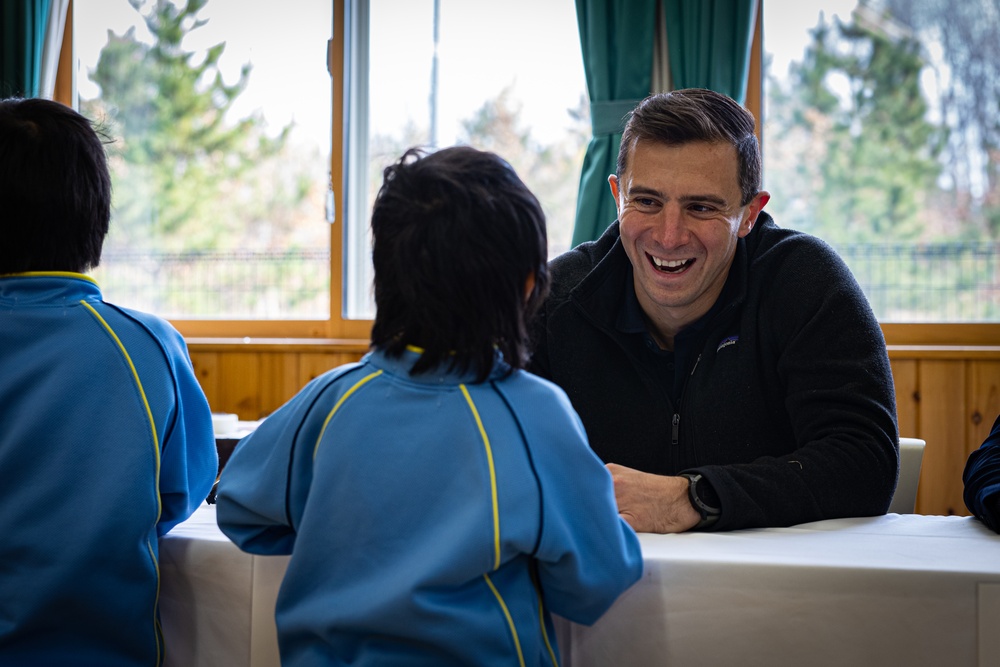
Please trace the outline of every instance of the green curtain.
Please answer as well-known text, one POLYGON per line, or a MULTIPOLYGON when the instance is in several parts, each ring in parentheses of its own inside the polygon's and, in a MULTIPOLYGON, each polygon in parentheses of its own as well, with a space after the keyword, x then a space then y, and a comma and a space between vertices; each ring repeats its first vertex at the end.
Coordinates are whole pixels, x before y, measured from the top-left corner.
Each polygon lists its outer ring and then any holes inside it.
POLYGON ((14 97, 36 97, 39 93, 42 55, 51 0, 3 0, 0 4, 0 98, 14 97))
POLYGON ((651 86, 651 68, 655 30, 657 0, 576 0, 576 7, 586 80, 589 94, 593 136, 587 148, 581 175, 572 245, 597 238, 616 217, 616 208, 607 183, 608 176, 614 173, 624 116, 640 101, 649 94, 651 86))
POLYGON ((747 72, 752 44, 758 0, 663 0, 672 81, 675 89, 694 87, 711 89, 728 95, 742 104, 745 100, 747 84, 747 72))

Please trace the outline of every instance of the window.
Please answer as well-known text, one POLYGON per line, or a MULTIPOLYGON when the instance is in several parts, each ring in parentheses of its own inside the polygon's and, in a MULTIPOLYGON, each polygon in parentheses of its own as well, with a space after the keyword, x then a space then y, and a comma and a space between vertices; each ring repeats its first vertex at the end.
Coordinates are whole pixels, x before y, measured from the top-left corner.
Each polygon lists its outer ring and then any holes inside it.
POLYGON ((781 225, 813 233, 831 243, 851 266, 882 323, 1000 323, 1000 127, 997 122, 1000 93, 1000 16, 995 2, 983 0, 955 3, 944 0, 765 0, 763 7, 765 66, 765 117, 764 130, 765 186, 773 196, 767 208, 781 225))
POLYGON ((102 264, 95 274, 111 301, 167 315, 188 335, 367 335, 367 321, 372 315, 368 220, 383 168, 410 146, 438 147, 461 142, 494 151, 507 159, 539 197, 548 217, 552 255, 569 248, 580 168, 589 137, 589 113, 573 1, 489 3, 484 0, 310 0, 283 14, 261 0, 208 0, 198 12, 188 12, 184 0, 75 0, 74 35, 79 103, 82 112, 106 122, 115 184, 114 217, 102 264), (329 72, 324 54, 332 32, 329 72), (211 324, 223 320, 234 322, 232 327, 211 324))
POLYGON ((570 248, 580 170, 590 134, 589 110, 573 0, 511 0, 499 3, 486 0, 361 0, 349 3, 350 47, 350 75, 347 184, 347 242, 345 306, 348 318, 372 317, 369 218, 373 198, 381 184, 381 171, 411 146, 440 147, 460 143, 495 152, 508 161, 540 200, 547 217, 551 256, 570 248))
MULTIPOLYGON (((549 219, 550 255, 566 250, 571 237, 580 167, 591 130, 573 0, 492 2, 481 0, 311 0, 295 4, 295 14, 283 15, 258 0, 206 0, 197 28, 189 18, 179 49, 193 52, 189 67, 200 67, 215 45, 226 43, 217 63, 223 88, 236 86, 232 100, 212 84, 212 67, 196 81, 224 109, 224 128, 247 121, 256 146, 241 145, 236 157, 266 147, 268 158, 198 163, 178 127, 154 140, 115 141, 116 215, 106 257, 97 275, 111 300, 167 314, 186 336, 367 338, 371 313, 368 217, 383 168, 409 146, 466 143, 501 153, 540 197, 549 219), (199 186, 175 187, 163 202, 153 196, 160 179, 210 173, 199 186), (137 144, 145 150, 175 150, 127 169, 126 153, 137 144), (242 90, 239 83, 243 64, 252 64, 242 90)), ((815 233, 833 244, 853 268, 883 323, 994 323, 1000 321, 998 152, 996 131, 1000 17, 986 0, 955 5, 944 0, 763 0, 764 100, 762 130, 769 209, 779 224, 815 233)), ((111 0, 75 0, 74 38, 80 106, 106 119, 113 135, 124 106, 94 81, 102 49, 112 43, 126 58, 117 67, 148 65, 154 38, 142 19, 157 6, 157 0, 111 0)), ((958 342, 956 324, 947 324, 937 342, 958 342)), ((163 108, 186 100, 148 95, 144 99, 163 108)), ((994 343, 995 329, 965 342, 994 343)), ((131 85, 115 94, 141 94, 143 86, 131 85)), ((182 0, 165 0, 160 6, 184 7, 182 0)), ((907 334, 896 342, 928 342, 907 334)))
POLYGON ((102 123, 112 141, 108 146, 114 186, 112 224, 101 265, 94 273, 109 300, 179 320, 211 319, 326 322, 330 317, 330 228, 325 211, 330 181, 331 90, 326 51, 332 28, 332 3, 326 0, 295 3, 295 12, 275 12, 273 3, 256 0, 210 0, 196 12, 180 0, 75 0, 73 26, 80 111, 102 123))

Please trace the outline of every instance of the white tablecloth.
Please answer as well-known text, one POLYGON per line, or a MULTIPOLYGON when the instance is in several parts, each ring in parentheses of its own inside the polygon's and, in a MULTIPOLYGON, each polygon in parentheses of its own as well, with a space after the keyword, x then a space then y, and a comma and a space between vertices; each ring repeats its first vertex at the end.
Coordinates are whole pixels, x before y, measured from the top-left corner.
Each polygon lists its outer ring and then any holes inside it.
POLYGON ((254 556, 240 551, 217 527, 214 506, 204 505, 189 519, 160 540, 160 614, 166 648, 164 667, 277 667, 279 663, 274 615, 274 605, 281 579, 288 562, 288 556, 254 556))
MULTIPOLYGON (((645 574, 593 627, 578 626, 557 618, 557 634, 565 665, 575 667, 663 665, 817 666, 838 665, 999 667, 1000 663, 1000 538, 972 518, 890 514, 883 517, 833 520, 780 529, 640 536, 645 563, 645 574)), ((169 666, 278 666, 272 605, 288 558, 249 556, 227 541, 214 524, 214 507, 206 506, 161 540, 161 613, 169 666)))

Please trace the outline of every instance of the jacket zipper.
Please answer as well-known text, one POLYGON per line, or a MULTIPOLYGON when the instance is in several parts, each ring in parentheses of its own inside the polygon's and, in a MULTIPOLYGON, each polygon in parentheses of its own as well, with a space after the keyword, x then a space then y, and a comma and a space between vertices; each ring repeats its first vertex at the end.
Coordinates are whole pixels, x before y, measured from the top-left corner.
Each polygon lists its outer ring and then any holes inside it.
MULTIPOLYGON (((672 423, 671 439, 672 445, 676 447, 679 443, 680 408, 683 402, 683 397, 687 386, 687 382, 686 380, 682 388, 681 395, 678 400, 677 411, 673 414, 672 423)), ((689 374, 689 378, 693 376, 702 356, 700 352, 689 374)))

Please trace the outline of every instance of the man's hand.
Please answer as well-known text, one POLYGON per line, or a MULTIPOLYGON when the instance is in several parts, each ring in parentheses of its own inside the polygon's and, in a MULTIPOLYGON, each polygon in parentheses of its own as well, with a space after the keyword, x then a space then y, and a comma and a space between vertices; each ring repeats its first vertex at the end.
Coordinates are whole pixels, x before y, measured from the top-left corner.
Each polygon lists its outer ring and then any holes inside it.
POLYGON ((664 476, 642 472, 616 464, 610 463, 605 466, 611 472, 619 514, 636 532, 665 533, 683 532, 697 525, 701 517, 689 500, 689 481, 683 477, 664 476))

